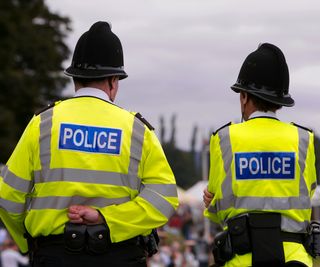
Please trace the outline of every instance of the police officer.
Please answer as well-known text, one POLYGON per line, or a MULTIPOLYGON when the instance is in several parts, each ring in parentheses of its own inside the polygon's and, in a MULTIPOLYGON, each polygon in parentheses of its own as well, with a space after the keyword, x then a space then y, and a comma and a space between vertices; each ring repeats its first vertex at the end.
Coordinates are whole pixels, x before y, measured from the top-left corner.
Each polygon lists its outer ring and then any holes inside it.
POLYGON ((311 198, 316 187, 315 155, 314 150, 314 135, 309 129, 293 124, 282 122, 278 120, 276 113, 282 106, 290 107, 295 104, 289 93, 289 73, 285 58, 281 50, 273 44, 263 43, 253 52, 248 55, 241 68, 237 81, 231 88, 240 95, 240 102, 243 122, 236 124, 229 123, 218 130, 211 136, 210 145, 210 170, 208 187, 204 192, 203 198, 207 208, 204 213, 209 219, 222 225, 226 230, 218 234, 215 238, 213 249, 216 266, 312 266, 312 258, 306 251, 305 242, 311 216, 311 198))
POLYGON ((138 113, 131 113, 113 104, 118 90, 118 81, 127 77, 123 67, 123 54, 120 40, 111 30, 111 26, 106 22, 97 22, 81 36, 76 45, 71 65, 64 73, 73 78, 76 93, 74 97, 67 100, 57 102, 34 116, 25 130, 18 144, 1 174, 0 190, 1 218, 22 252, 32 254, 33 266, 78 266, 146 266, 146 250, 150 254, 155 252, 154 243, 149 247, 149 241, 155 241, 154 229, 165 224, 178 205, 175 179, 159 142, 150 124, 138 113))

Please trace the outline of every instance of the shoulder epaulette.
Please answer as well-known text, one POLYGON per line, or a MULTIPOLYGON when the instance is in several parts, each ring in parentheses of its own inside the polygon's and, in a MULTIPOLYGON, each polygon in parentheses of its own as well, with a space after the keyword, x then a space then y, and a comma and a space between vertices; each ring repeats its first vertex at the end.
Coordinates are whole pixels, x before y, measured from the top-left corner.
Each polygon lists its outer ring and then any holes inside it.
POLYGON ((151 131, 155 129, 154 128, 140 113, 136 113, 135 116, 137 118, 147 126, 151 131))
POLYGON ((228 123, 222 126, 212 133, 214 135, 215 135, 221 130, 226 127, 230 126, 232 123, 233 122, 228 122, 228 123))
POLYGON ((38 115, 43 112, 55 106, 56 102, 52 102, 54 103, 51 103, 44 107, 39 109, 35 112, 35 115, 38 115))
POLYGON ((302 126, 293 122, 290 123, 293 124, 295 126, 303 129, 310 132, 313 132, 313 130, 309 128, 302 126))

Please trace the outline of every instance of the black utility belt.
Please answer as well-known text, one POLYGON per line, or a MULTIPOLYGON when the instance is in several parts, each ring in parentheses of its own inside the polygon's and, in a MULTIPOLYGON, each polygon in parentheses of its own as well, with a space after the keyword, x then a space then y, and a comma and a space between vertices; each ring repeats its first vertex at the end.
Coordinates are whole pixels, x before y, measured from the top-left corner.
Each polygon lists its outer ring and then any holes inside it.
POLYGON ((30 235, 26 235, 30 251, 35 252, 40 247, 57 245, 65 248, 67 252, 75 254, 85 252, 92 254, 102 254, 107 253, 112 250, 123 249, 129 249, 134 246, 138 246, 145 250, 147 256, 151 257, 153 255, 158 252, 159 237, 155 228, 148 236, 137 236, 127 240, 115 243, 111 243, 109 230, 106 224, 92 225, 85 225, 69 223, 66 223, 65 227, 64 234, 58 235, 41 236, 33 239, 30 235))
POLYGON ((33 239, 34 247, 36 249, 40 247, 55 245, 64 246, 67 252, 74 254, 78 254, 84 252, 84 251, 90 254, 104 254, 113 249, 124 247, 131 245, 138 245, 138 237, 133 238, 128 240, 117 243, 111 243, 109 229, 105 224, 91 225, 83 225, 77 224, 67 223, 65 227, 64 234, 58 235, 41 236, 33 239))
POLYGON ((227 221, 228 230, 217 234, 214 241, 213 247, 213 251, 215 262, 221 266, 233 258, 235 254, 242 255, 252 252, 252 266, 283 266, 285 260, 282 242, 284 241, 293 242, 304 244, 305 242, 306 234, 293 233, 289 233, 281 231, 281 214, 277 213, 248 213, 231 219, 227 221))

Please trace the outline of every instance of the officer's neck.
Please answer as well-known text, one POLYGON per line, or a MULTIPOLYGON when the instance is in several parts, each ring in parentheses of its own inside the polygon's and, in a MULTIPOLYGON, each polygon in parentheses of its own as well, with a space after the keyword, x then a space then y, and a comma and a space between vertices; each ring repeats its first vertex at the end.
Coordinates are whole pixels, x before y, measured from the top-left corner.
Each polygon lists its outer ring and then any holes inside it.
POLYGON ((250 117, 250 115, 257 111, 258 111, 258 109, 250 99, 249 101, 245 101, 245 103, 242 103, 242 116, 245 121, 247 121, 250 117))
POLYGON ((104 81, 91 81, 93 82, 89 82, 85 84, 84 84, 77 82, 74 83, 75 87, 75 91, 77 91, 82 88, 88 87, 98 89, 104 91, 104 92, 108 90, 105 90, 109 87, 107 83, 104 81))
POLYGON ((273 118, 277 119, 277 116, 275 112, 273 111, 256 111, 252 113, 249 117, 249 119, 257 118, 261 117, 268 118, 273 118))
POLYGON ((102 91, 102 92, 108 96, 109 101, 114 102, 115 97, 117 92, 117 88, 111 88, 108 82, 107 83, 107 79, 103 81, 95 81, 88 83, 85 85, 75 82, 75 92, 77 93, 81 89, 87 88, 91 88, 102 91))
POLYGON ((250 109, 250 111, 244 112, 243 117, 245 121, 246 121, 253 118, 260 117, 267 117, 276 118, 276 111, 271 110, 269 111, 262 111, 256 108, 252 108, 254 109, 250 109))

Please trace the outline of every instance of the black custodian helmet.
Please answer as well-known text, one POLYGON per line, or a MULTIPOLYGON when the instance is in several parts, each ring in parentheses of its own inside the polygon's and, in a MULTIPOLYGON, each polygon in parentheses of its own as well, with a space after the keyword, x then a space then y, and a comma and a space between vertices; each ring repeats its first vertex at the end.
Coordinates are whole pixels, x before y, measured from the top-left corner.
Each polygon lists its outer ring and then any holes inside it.
POLYGON ((231 88, 236 92, 245 91, 264 100, 278 105, 291 107, 295 104, 289 93, 289 72, 285 57, 281 50, 275 45, 267 43, 259 45, 258 49, 247 56, 242 66, 236 83, 231 88))
POLYGON ((100 21, 93 24, 89 30, 80 37, 76 45, 73 56, 71 66, 65 70, 65 74, 69 76, 81 78, 100 78, 112 76, 118 76, 120 80, 125 78, 128 76, 123 68, 124 64, 122 46, 119 39, 111 30, 110 23, 100 21))

